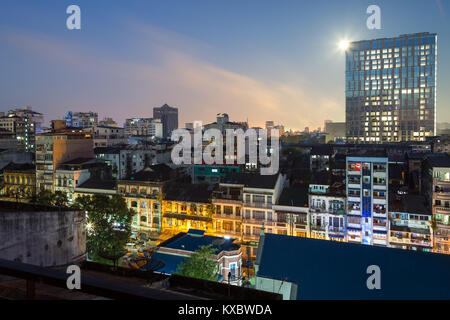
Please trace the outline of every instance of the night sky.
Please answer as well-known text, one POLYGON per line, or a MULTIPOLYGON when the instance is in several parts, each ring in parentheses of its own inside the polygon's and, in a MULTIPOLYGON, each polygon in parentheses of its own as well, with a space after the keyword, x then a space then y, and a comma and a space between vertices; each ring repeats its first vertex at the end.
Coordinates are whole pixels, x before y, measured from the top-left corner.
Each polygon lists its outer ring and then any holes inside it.
POLYGON ((438 33, 438 61, 437 122, 450 121, 450 1, 439 0, 377 1, 286 1, 244 0, 146 1, 62 0, 46 1, 2 0, 0 8, 0 111, 28 105, 45 114, 45 120, 60 119, 67 110, 80 111, 99 111, 99 118, 111 115, 121 126, 126 117, 152 117, 152 108, 166 103, 180 109, 180 126, 195 120, 213 121, 218 112, 228 112, 232 121, 244 121, 248 118, 250 125, 262 126, 265 120, 272 120, 294 129, 323 127, 323 120, 345 121, 344 80, 344 54, 337 46, 342 39, 357 40, 396 36, 407 33, 434 32, 438 33), (366 8, 374 3, 381 7, 382 30, 368 30, 366 26, 366 8), (81 7, 81 30, 67 30, 66 25, 66 7, 74 3, 81 7))

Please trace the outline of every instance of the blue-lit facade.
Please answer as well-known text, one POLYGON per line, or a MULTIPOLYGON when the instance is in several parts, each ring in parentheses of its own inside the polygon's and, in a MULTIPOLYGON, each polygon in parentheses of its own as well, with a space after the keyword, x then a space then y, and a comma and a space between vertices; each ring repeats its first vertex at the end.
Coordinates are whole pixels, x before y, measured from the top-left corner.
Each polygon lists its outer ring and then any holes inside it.
POLYGON ((379 143, 409 141, 424 141, 426 137, 435 135, 436 99, 437 41, 437 35, 433 33, 414 34, 402 35, 398 37, 352 42, 346 52, 346 137, 349 142, 360 143, 379 143))
POLYGON ((381 157, 347 157, 346 164, 347 182, 346 186, 347 204, 347 238, 348 242, 385 246, 388 246, 388 229, 389 225, 388 218, 388 159, 381 157))

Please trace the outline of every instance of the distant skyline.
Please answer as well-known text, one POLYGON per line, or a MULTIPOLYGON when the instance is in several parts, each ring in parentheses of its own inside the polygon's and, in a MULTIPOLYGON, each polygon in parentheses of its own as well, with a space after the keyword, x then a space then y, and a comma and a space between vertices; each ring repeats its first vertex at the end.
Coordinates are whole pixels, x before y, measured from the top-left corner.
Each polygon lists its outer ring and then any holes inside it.
POLYGON ((153 108, 166 104, 179 108, 179 125, 197 120, 207 123, 214 121, 217 113, 228 113, 231 121, 247 121, 254 126, 263 126, 267 119, 295 130, 323 128, 324 120, 345 121, 345 54, 338 47, 342 39, 353 41, 397 36, 404 33, 436 32, 438 36, 437 103, 437 122, 450 122, 450 3, 438 0, 394 1, 360 1, 352 0, 330 1, 261 1, 251 0, 211 1, 207 0, 185 1, 134 1, 127 3, 119 1, 59 1, 3 0, 0 14, 0 111, 30 105, 34 110, 44 113, 46 122, 52 119, 61 119, 67 111, 97 111, 100 119, 111 116, 121 126, 127 117, 151 117, 153 108), (382 30, 368 30, 366 26, 366 8, 373 3, 381 7, 382 30), (75 3, 81 7, 81 30, 66 30, 66 7, 75 3))

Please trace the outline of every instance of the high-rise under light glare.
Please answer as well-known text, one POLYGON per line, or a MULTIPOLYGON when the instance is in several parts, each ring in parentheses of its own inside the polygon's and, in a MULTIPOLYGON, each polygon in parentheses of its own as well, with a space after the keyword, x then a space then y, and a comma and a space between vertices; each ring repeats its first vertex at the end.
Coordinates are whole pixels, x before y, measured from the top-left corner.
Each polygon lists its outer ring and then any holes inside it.
POLYGON ((414 34, 402 35, 398 37, 352 42, 346 51, 346 134, 348 142, 363 143, 375 143, 413 141, 423 141, 426 137, 435 135, 436 109, 437 34, 433 33, 420 33, 414 34))

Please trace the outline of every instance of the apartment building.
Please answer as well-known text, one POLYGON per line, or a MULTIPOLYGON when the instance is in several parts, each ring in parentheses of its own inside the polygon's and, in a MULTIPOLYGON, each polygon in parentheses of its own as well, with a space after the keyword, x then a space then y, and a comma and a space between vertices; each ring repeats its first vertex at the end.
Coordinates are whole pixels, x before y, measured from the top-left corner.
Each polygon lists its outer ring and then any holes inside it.
POLYGON ((115 145, 123 144, 127 144, 127 139, 125 136, 124 129, 116 126, 103 126, 99 125, 97 126, 89 127, 84 129, 84 131, 91 134, 93 139, 94 147, 107 147, 115 145))
POLYGON ((257 175, 247 174, 242 176, 244 185, 243 190, 243 244, 244 256, 253 259, 256 257, 259 236, 262 229, 269 233, 276 233, 276 216, 272 206, 278 201, 285 182, 285 177, 282 173, 275 175, 257 175))
POLYGON ((430 208, 428 208, 424 197, 416 194, 409 194, 403 195, 390 193, 389 198, 389 247, 421 251, 430 251, 433 246, 433 234, 431 226, 432 216, 430 208))
POLYGON ((278 234, 302 237, 309 237, 309 218, 308 195, 308 185, 304 184, 295 184, 291 186, 283 188, 282 192, 277 202, 272 207, 276 217, 275 224, 276 222, 276 233, 278 234))
POLYGON ((99 159, 103 159, 111 168, 113 177, 115 179, 124 179, 128 176, 140 171, 150 165, 156 164, 156 152, 149 148, 138 145, 133 146, 127 145, 115 145, 108 147, 98 147, 94 149, 95 157, 99 159))
POLYGON ((43 131, 42 130, 41 126, 43 122, 43 117, 41 113, 33 111, 29 106, 22 109, 9 110, 7 114, 3 113, 0 113, 0 129, 5 129, 14 134, 17 141, 17 147, 19 151, 34 152, 35 150, 35 136, 43 131))
POLYGON ((14 133, 6 129, 0 127, 0 149, 9 150, 17 150, 18 148, 18 143, 16 137, 14 133))
POLYGON ((232 237, 242 241, 243 231, 243 216, 242 212, 243 204, 243 192, 244 184, 237 181, 231 181, 226 182, 221 182, 216 190, 215 189, 212 195, 212 202, 214 206, 214 224, 215 234, 219 236, 232 237))
POLYGON ((82 128, 86 128, 96 126, 98 125, 98 113, 90 111, 88 112, 76 112, 68 111, 63 119, 67 121, 66 122, 67 126, 71 127, 82 128))
POLYGON ((136 213, 133 217, 131 226, 133 231, 146 233, 152 237, 157 239, 162 229, 162 202, 164 198, 163 191, 164 184, 176 178, 176 172, 169 167, 163 164, 150 166, 117 182, 117 188, 118 194, 124 198, 129 208, 133 209, 136 213))
POLYGON ((45 189, 54 191, 56 178, 55 173, 57 168, 63 163, 72 159, 79 158, 94 158, 93 147, 93 142, 90 136, 78 129, 70 128, 66 128, 42 134, 36 136, 36 182, 38 190, 45 189))
POLYGON ((331 183, 331 179, 324 172, 324 179, 320 179, 314 174, 309 185, 309 233, 309 237, 319 239, 339 241, 346 241, 346 219, 345 208, 346 204, 345 185, 339 182, 331 183))
POLYGON ((366 142, 374 143, 412 141, 425 141, 426 137, 435 136, 436 112, 436 81, 437 59, 437 34, 424 32, 426 33, 407 34, 396 37, 352 42, 346 52, 346 135, 349 142, 362 143, 366 142))
POLYGON ((422 191, 429 207, 432 211, 434 239, 434 252, 441 253, 450 254, 450 170, 450 157, 429 157, 424 162, 422 168, 422 191))
POLYGON ((365 244, 387 246, 388 244, 388 157, 350 156, 346 157, 347 179, 346 189, 347 205, 347 241, 365 244))
POLYGON ((125 121, 124 128, 126 136, 147 136, 157 138, 163 138, 163 124, 161 119, 149 118, 130 118, 125 121))

